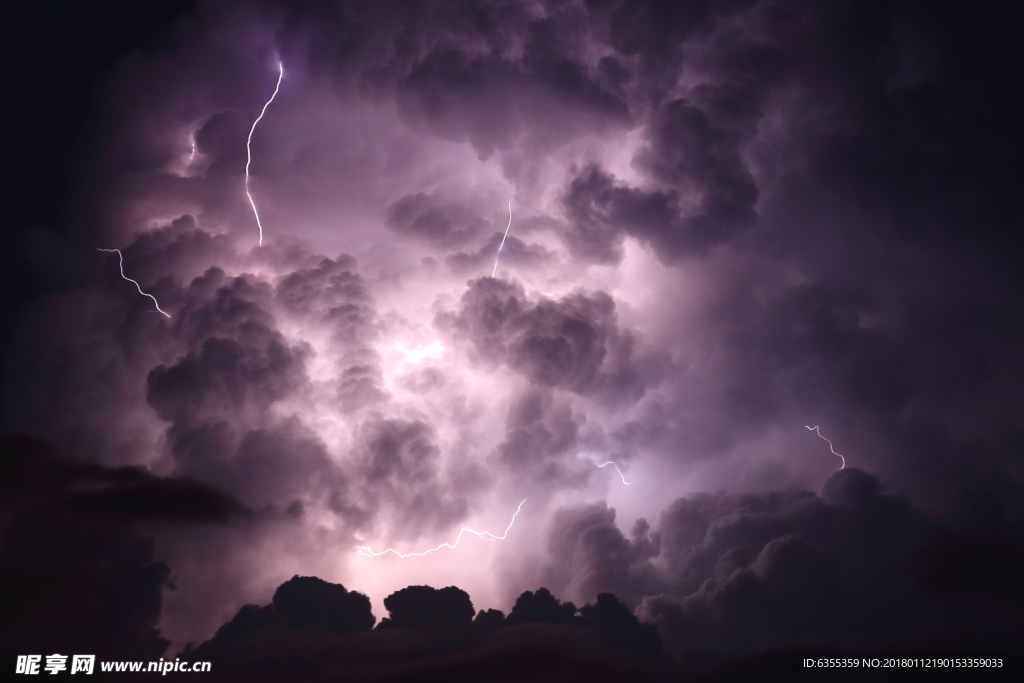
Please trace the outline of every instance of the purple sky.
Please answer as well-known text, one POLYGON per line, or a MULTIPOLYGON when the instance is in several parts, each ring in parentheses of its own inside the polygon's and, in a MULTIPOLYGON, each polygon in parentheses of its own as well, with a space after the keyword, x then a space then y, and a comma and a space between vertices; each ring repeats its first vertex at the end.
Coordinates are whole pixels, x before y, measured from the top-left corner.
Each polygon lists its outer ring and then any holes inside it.
POLYGON ((1019 224, 1009 111, 996 114, 1000 55, 975 57, 950 12, 917 3, 867 3, 860 9, 801 1, 292 3, 201 1, 160 45, 124 54, 96 86, 91 133, 75 167, 70 227, 25 242, 40 271, 76 273, 38 298, 12 338, 6 372, 6 430, 44 437, 63 461, 200 487, 219 507, 199 524, 142 518, 137 528, 171 572, 156 625, 175 650, 210 637, 246 603, 264 604, 294 574, 318 577, 366 594, 379 620, 388 594, 410 585, 459 586, 479 608, 509 610, 520 593, 542 586, 579 605, 612 591, 675 652, 685 647, 754 650, 805 642, 808 633, 857 646, 1009 620, 1021 597, 1018 577, 1009 602, 945 572, 964 557, 1012 574, 1023 546, 1021 274, 1008 259, 1009 225, 1019 224), (464 534, 458 546, 423 557, 360 556, 357 547, 413 553, 455 541, 461 526, 500 535, 526 499, 504 541, 464 534), (277 83, 279 62, 284 70, 279 92, 252 134, 249 190, 263 223, 264 244, 245 190, 246 138, 277 83), (122 249, 125 271, 172 316, 167 319, 118 272, 117 256, 95 248, 122 249), (887 610, 913 616, 866 628, 887 610), (491 278, 511 202, 512 226, 491 278))

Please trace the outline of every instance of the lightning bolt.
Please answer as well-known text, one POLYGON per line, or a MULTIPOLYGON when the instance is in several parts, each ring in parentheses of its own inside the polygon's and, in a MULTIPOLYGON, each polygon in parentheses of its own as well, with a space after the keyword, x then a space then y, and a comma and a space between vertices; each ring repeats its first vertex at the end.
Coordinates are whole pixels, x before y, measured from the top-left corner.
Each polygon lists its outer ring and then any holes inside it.
POLYGON ((393 553, 401 558, 424 556, 444 548, 454 549, 460 541, 464 533, 468 532, 476 536, 485 541, 505 540, 510 529, 513 527, 514 521, 526 499, 524 499, 519 505, 504 533, 499 536, 487 531, 479 532, 464 526, 460 530, 454 543, 444 543, 436 547, 421 552, 404 554, 391 548, 378 552, 374 552, 367 546, 357 546, 357 552, 361 555, 375 557, 389 553, 393 553))
POLYGON ((845 460, 844 456, 834 451, 833 443, 828 439, 820 434, 819 426, 809 427, 811 426, 806 426, 807 430, 815 431, 817 435, 828 443, 830 447, 830 451, 835 455, 841 458, 842 464, 840 468, 841 470, 845 468, 845 460))
POLYGON ((492 277, 495 277, 496 270, 498 263, 498 259, 508 234, 509 229, 511 225, 512 219, 511 201, 509 201, 509 221, 502 239, 497 252, 494 266, 492 270, 492 277))
POLYGON ((610 461, 600 465, 595 465, 599 468, 603 468, 608 465, 612 465, 619 474, 622 480, 623 484, 627 485, 631 485, 631 482, 627 482, 624 475, 617 465, 614 461, 610 461))
POLYGON ((257 125, 263 117, 267 109, 278 93, 283 77, 283 65, 279 60, 279 76, 273 93, 270 98, 264 105, 259 116, 255 120, 250 131, 247 141, 247 161, 245 169, 245 191, 254 213, 259 230, 259 244, 262 245, 263 234, 263 230, 258 211, 252 196, 249 190, 249 180, 250 176, 249 172, 251 161, 251 140, 254 132, 257 125))
POLYGON ((123 279, 133 283, 137 288, 140 294, 153 300, 157 310, 168 318, 172 317, 160 308, 157 300, 153 295, 143 292, 138 282, 126 276, 123 270, 123 255, 119 249, 108 249, 98 248, 99 251, 111 253, 117 253, 119 257, 119 261, 120 273, 123 279))

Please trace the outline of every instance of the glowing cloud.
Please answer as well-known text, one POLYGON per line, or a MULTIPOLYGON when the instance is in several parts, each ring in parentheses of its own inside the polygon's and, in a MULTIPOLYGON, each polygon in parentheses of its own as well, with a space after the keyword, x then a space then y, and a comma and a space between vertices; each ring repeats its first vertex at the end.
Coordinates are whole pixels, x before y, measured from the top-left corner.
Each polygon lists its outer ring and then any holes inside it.
POLYGON ((820 434, 819 426, 809 427, 811 426, 806 426, 807 430, 815 431, 819 437, 828 442, 830 447, 830 451, 835 455, 841 458, 842 464, 840 468, 841 470, 845 468, 845 460, 844 456, 836 452, 831 441, 825 437, 820 434))
POLYGON ((495 275, 499 257, 504 244, 507 237, 510 226, 511 226, 512 218, 511 201, 509 201, 509 221, 502 239, 497 252, 494 266, 492 270, 492 277, 496 276, 495 275))
POLYGON ((389 553, 393 553, 403 559, 408 557, 423 556, 444 548, 454 549, 460 541, 464 533, 468 532, 476 536, 485 541, 504 540, 514 523, 514 521, 526 499, 524 499, 518 506, 503 534, 499 536, 487 531, 480 532, 463 526, 460 530, 454 543, 444 543, 436 547, 421 552, 404 554, 391 548, 378 552, 374 552, 367 546, 357 546, 357 552, 362 555, 375 557, 389 553))
POLYGON ((402 344, 396 344, 391 347, 392 350, 401 355, 402 359, 406 362, 413 364, 419 363, 426 359, 436 359, 441 357, 445 351, 444 347, 440 342, 435 340, 429 344, 410 348, 402 344))
POLYGON ((255 120, 249 133, 246 145, 247 151, 247 161, 245 169, 245 191, 254 213, 259 230, 259 244, 262 245, 263 234, 263 230, 258 211, 252 196, 249 190, 249 181, 250 175, 249 171, 252 157, 251 152, 251 142, 253 134, 257 125, 263 117, 269 105, 271 104, 278 93, 283 77, 283 64, 279 61, 279 76, 273 93, 263 107, 260 114, 255 120))
POLYGON ((123 269, 123 256, 119 249, 108 249, 98 248, 99 251, 113 253, 117 253, 119 257, 119 263, 120 273, 123 279, 133 283, 136 287, 140 294, 153 300, 157 311, 169 318, 172 316, 161 309, 157 300, 154 296, 141 290, 141 287, 138 282, 126 276, 123 269))

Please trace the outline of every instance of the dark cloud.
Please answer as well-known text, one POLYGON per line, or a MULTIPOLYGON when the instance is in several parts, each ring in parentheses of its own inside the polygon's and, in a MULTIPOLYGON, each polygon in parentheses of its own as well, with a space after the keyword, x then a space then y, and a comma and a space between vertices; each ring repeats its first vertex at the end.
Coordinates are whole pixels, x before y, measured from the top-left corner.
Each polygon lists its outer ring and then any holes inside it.
POLYGON ((122 527, 88 523, 59 512, 34 510, 20 513, 6 529, 0 558, 6 618, 2 628, 6 654, 37 652, 89 652, 112 658, 158 659, 170 644, 157 630, 163 591, 168 585, 170 570, 166 564, 154 560, 154 542, 122 527))
POLYGON ((444 372, 435 367, 429 367, 416 372, 405 375, 399 380, 400 384, 404 388, 417 394, 426 394, 436 389, 442 388, 446 383, 446 378, 444 372))
MULTIPOLYGON (((55 201, 30 199, 11 211, 27 239, 6 244, 28 261, 8 270, 13 298, 48 287, 5 349, 5 424, 53 438, 53 453, 27 442, 5 441, 0 569, 12 615, 0 628, 18 647, 78 647, 146 659, 166 653, 167 639, 209 638, 214 625, 246 604, 204 647, 246 680, 465 678, 659 679, 653 626, 682 663, 798 646, 879 647, 1021 636, 1023 532, 1020 414, 1024 413, 1019 203, 1022 106, 1017 11, 990 3, 782 0, 333 3, 239 3, 208 3, 156 49, 125 57, 95 95, 97 119, 78 165, 43 162, 80 178, 65 224, 26 229, 33 220, 56 222, 55 201), (512 489, 533 501, 493 561, 521 558, 523 571, 493 572, 493 594, 521 594, 510 615, 474 608, 467 592, 414 585, 388 597, 388 628, 376 630, 366 597, 308 576, 282 584, 270 605, 256 607, 284 577, 332 568, 352 586, 366 568, 348 560, 356 533, 434 545, 472 514, 489 517, 512 489), (645 475, 606 502, 588 453, 599 453, 645 475), (245 182, 247 135, 272 89, 277 57, 286 65, 282 89, 253 138, 252 183, 245 182), (162 317, 96 246, 123 248, 125 270, 173 316, 162 317), (511 197, 518 208, 494 279, 489 273, 506 225, 492 213, 511 197), (804 426, 817 424, 846 457, 844 471, 821 438, 804 426), (266 244, 256 245, 255 205, 268 228, 266 244)), ((47 139, 67 140, 38 99, 27 101, 47 139)), ((405 563, 394 572, 416 585, 421 565, 405 563)))
POLYGON ((198 349, 170 367, 161 365, 151 371, 147 383, 147 399, 162 418, 188 424, 196 422, 200 415, 206 418, 251 407, 258 411, 285 397, 297 387, 296 375, 302 371, 301 356, 288 348, 282 338, 264 330, 250 328, 247 332, 264 338, 249 346, 240 340, 209 336, 198 349))
POLYGON ((588 16, 577 4, 547 7, 547 16, 538 16, 521 3, 464 3, 456 7, 443 3, 414 3, 401 9, 375 10, 347 6, 331 9, 293 8, 286 22, 285 41, 298 43, 311 55, 314 70, 330 72, 340 83, 355 81, 371 93, 394 93, 403 120, 414 129, 425 129, 452 141, 467 141, 484 157, 526 139, 529 146, 554 148, 584 134, 630 124, 630 107, 615 91, 614 80, 625 80, 618 72, 608 87, 587 49, 588 16))
POLYGON ((729 239, 740 230, 751 225, 756 217, 754 207, 759 195, 758 189, 740 157, 738 136, 715 126, 704 111, 683 100, 672 100, 653 112, 648 129, 649 147, 640 151, 636 163, 649 171, 654 178, 666 184, 685 187, 700 197, 696 210, 688 213, 676 230, 657 230, 661 226, 641 224, 635 231, 638 236, 651 242, 656 251, 669 262, 689 253, 700 253, 729 239))
POLYGON ((124 479, 114 490, 99 492, 91 491, 78 493, 69 499, 68 506, 76 511, 109 515, 113 518, 178 522, 224 522, 244 515, 248 512, 237 500, 211 487, 186 477, 169 480, 161 480, 139 470, 128 470, 124 479))
MULTIPOLYGON (((356 260, 348 255, 342 255, 335 259, 324 258, 314 267, 297 269, 284 276, 278 283, 275 290, 275 300, 291 314, 325 313, 333 317, 339 315, 334 311, 350 306, 357 306, 361 309, 372 308, 372 299, 363 279, 359 274, 356 260)), ((339 332, 347 342, 356 334, 339 332)), ((367 326, 367 322, 363 322, 359 327, 367 326)))
POLYGON ((933 536, 938 524, 902 499, 882 493, 876 477, 852 468, 834 474, 825 484, 821 497, 808 493, 757 495, 703 494, 676 501, 663 515, 659 529, 670 588, 666 594, 645 598, 637 611, 644 621, 658 625, 664 639, 680 652, 685 648, 748 652, 786 646, 841 643, 848 647, 880 647, 891 643, 948 636, 966 628, 989 637, 1019 633, 1023 625, 1012 614, 1020 600, 1007 572, 1019 561, 1020 537, 995 553, 988 538, 955 539, 946 533, 933 536), (971 545, 975 551, 966 563, 964 549, 971 545))
POLYGON ((542 19, 529 24, 521 62, 499 55, 474 56, 456 47, 446 46, 433 49, 414 65, 399 89, 398 99, 404 118, 414 124, 424 122, 433 132, 455 141, 469 141, 482 155, 489 156, 498 147, 507 147, 523 134, 545 144, 560 144, 583 133, 626 124, 629 117, 628 106, 597 83, 586 65, 580 63, 574 55, 561 54, 558 21, 542 19))
MULTIPOLYGON (((266 410, 275 402, 291 394, 303 381, 303 352, 288 347, 283 337, 260 322, 252 321, 247 310, 258 315, 260 311, 245 300, 234 299, 223 303, 234 309, 242 320, 238 325, 239 338, 210 336, 174 365, 154 367, 147 380, 147 400, 170 425, 171 450, 182 471, 254 495, 258 490, 280 492, 289 483, 308 475, 310 467, 323 467, 329 463, 315 437, 304 433, 298 422, 285 420, 275 428, 257 427, 266 410)), ((266 501, 266 496, 257 496, 255 500, 266 501)))
POLYGON ((388 225, 399 234, 407 234, 439 247, 457 246, 473 238, 484 226, 482 219, 472 217, 466 208, 454 203, 444 203, 440 198, 422 193, 404 196, 388 209, 388 225))
POLYGON ((239 166, 244 165, 246 157, 241 152, 245 147, 244 143, 245 125, 242 113, 237 111, 218 113, 209 118, 195 134, 196 149, 213 160, 206 169, 207 175, 230 177, 237 175, 239 166))
POLYGON ((385 505, 398 508, 391 522, 405 532, 414 534, 427 530, 442 530, 466 514, 467 506, 466 497, 450 490, 440 467, 440 452, 435 442, 436 436, 428 425, 421 421, 393 420, 377 420, 366 423, 362 435, 362 473, 367 486, 367 497, 374 507, 385 505))
POLYGON ((352 355, 342 360, 352 362, 342 370, 339 380, 337 392, 338 405, 341 412, 351 413, 366 407, 370 407, 386 399, 387 395, 382 386, 382 375, 376 354, 369 352, 365 352, 352 355))
POLYGON ((316 434, 302 425, 298 420, 292 419, 272 426, 247 431, 240 441, 231 466, 233 470, 228 481, 234 486, 244 485, 246 496, 256 500, 273 500, 288 496, 298 498, 306 496, 317 498, 322 496, 341 497, 347 494, 348 482, 339 469, 335 467, 326 447, 316 434))
POLYGON ((273 504, 287 506, 298 500, 338 500, 347 497, 349 482, 331 459, 324 445, 317 436, 293 418, 247 429, 224 421, 170 428, 169 435, 173 440, 172 453, 179 471, 229 490, 254 506, 273 504))
POLYGON ((367 476, 372 481, 394 480, 421 483, 432 478, 436 473, 438 449, 431 439, 432 435, 429 426, 422 422, 387 421, 372 425, 366 436, 367 448, 367 476))
POLYGON ((552 262, 554 256, 549 250, 538 244, 528 244, 511 234, 506 237, 501 231, 496 233, 476 251, 469 253, 460 250, 445 257, 444 263, 455 274, 461 276, 478 273, 489 265, 493 266, 497 255, 499 262, 499 267, 508 272, 521 272, 525 270, 538 270, 552 262))
POLYGON ((809 68, 794 65, 809 62, 809 20, 805 9, 778 3, 690 3, 685 9, 670 7, 671 3, 594 3, 595 15, 610 23, 609 39, 621 54, 634 57, 644 78, 637 90, 653 87, 657 93, 644 124, 646 144, 636 152, 632 165, 646 175, 647 187, 632 187, 595 165, 580 170, 564 189, 563 202, 571 226, 565 237, 567 245, 579 258, 599 263, 616 263, 622 258, 622 240, 627 234, 649 244, 666 264, 688 257, 698 257, 754 227, 761 190, 748 165, 748 145, 774 96, 788 86, 797 71, 808 82, 816 78, 809 68), (701 80, 692 86, 689 99, 669 95, 682 55, 682 41, 687 34, 711 32, 694 56, 701 80), (755 4, 740 22, 733 15, 755 4), (633 32, 643 30, 643 41, 634 43, 633 32))
POLYGON ((183 305, 172 321, 181 340, 193 346, 199 346, 210 339, 232 338, 250 340, 255 344, 277 341, 274 315, 270 312, 272 291, 268 283, 249 275, 230 277, 219 267, 214 266, 205 271, 202 275, 193 279, 182 293, 183 305))
POLYGON ((53 444, 23 435, 4 435, 0 441, 2 456, 3 486, 6 512, 27 504, 58 505, 69 513, 81 515, 85 518, 111 522, 226 523, 244 518, 251 514, 236 498, 188 477, 162 478, 140 467, 127 466, 112 468, 89 462, 74 462, 59 456, 53 444))
MULTIPOLYGON (((589 2, 597 14, 608 22, 612 43, 621 54, 630 56, 639 55, 645 57, 644 62, 648 68, 656 67, 667 70, 678 68, 679 48, 689 34, 707 27, 706 23, 712 16, 713 2, 701 1, 680 6, 674 3, 653 0, 639 3, 621 2, 589 2)), ((729 9, 741 7, 744 3, 718 3, 722 8, 729 9)))
POLYGON ((615 263, 622 259, 622 239, 628 235, 649 243, 665 262, 674 263, 686 256, 701 256, 753 225, 756 219, 754 208, 759 195, 757 186, 739 156, 739 137, 727 130, 714 127, 703 110, 683 100, 674 100, 662 106, 651 117, 647 133, 650 144, 638 152, 634 163, 671 189, 645 190, 619 183, 609 174, 594 166, 582 170, 570 183, 562 199, 572 227, 566 235, 567 244, 577 256, 600 263, 615 263))
POLYGON ((629 330, 619 330, 613 298, 602 292, 570 294, 558 300, 543 299, 535 303, 528 301, 521 287, 503 280, 482 278, 471 282, 455 315, 443 314, 437 317, 437 324, 471 341, 475 357, 489 365, 505 363, 525 376, 535 385, 562 388, 582 395, 607 394, 619 400, 636 401, 643 393, 643 381, 633 355, 634 336, 629 330))
POLYGON ((576 255, 600 263, 618 263, 623 255, 622 246, 624 237, 629 234, 654 235, 684 230, 677 224, 679 219, 678 193, 658 191, 649 192, 615 183, 613 177, 592 165, 573 179, 566 191, 563 200, 572 227, 566 234, 567 243, 576 255))
POLYGON ((665 580, 651 562, 661 551, 661 533, 651 533, 649 523, 641 517, 633 526, 631 538, 627 538, 615 523, 616 511, 602 502, 573 508, 564 508, 555 513, 548 529, 546 542, 550 565, 545 569, 546 581, 562 594, 573 596, 581 601, 590 599, 602 592, 614 593, 634 608, 645 595, 657 594, 664 590, 665 580))
POLYGON ((187 478, 162 478, 136 467, 109 468, 95 463, 68 461, 53 445, 27 436, 5 435, 0 440, 0 468, 5 489, 2 508, 3 544, 0 550, 0 595, 4 615, 0 627, 5 654, 34 652, 92 652, 103 658, 158 659, 170 644, 158 631, 163 591, 171 587, 171 569, 155 558, 154 541, 141 531, 188 525, 223 525, 244 520, 252 514, 233 496, 187 478))
POLYGON ((340 372, 335 384, 338 409, 347 414, 381 403, 388 398, 383 385, 379 354, 371 346, 381 333, 382 325, 365 280, 358 271, 357 262, 350 255, 342 255, 335 259, 323 259, 314 267, 298 269, 283 277, 277 285, 275 299, 290 315, 306 322, 311 317, 319 320, 322 326, 331 332, 331 341, 337 356, 336 364, 340 372))
MULTIPOLYGON (((142 232, 122 251, 125 263, 125 270, 133 275, 135 279, 148 285, 165 277, 185 278, 209 268, 232 257, 234 252, 233 240, 228 235, 211 233, 197 227, 194 216, 186 214, 171 221, 167 225, 142 232)), ((111 285, 125 286, 123 280, 115 281, 111 285)), ((118 274, 116 269, 108 269, 112 276, 118 274)))
POLYGON ((158 365, 147 374, 145 399, 169 425, 170 450, 179 471, 230 490, 254 505, 278 504, 284 507, 304 498, 341 500, 347 485, 318 435, 296 418, 272 418, 268 412, 275 403, 294 395, 307 384, 306 368, 309 348, 291 344, 277 328, 277 319, 271 311, 275 301, 293 315, 318 314, 333 321, 343 342, 361 347, 365 317, 373 315, 372 304, 354 268, 355 260, 343 256, 336 260, 322 259, 315 267, 296 270, 279 283, 274 293, 267 284, 252 277, 227 278, 217 267, 194 279, 183 293, 183 304, 172 322, 185 352, 174 364, 158 365), (338 314, 347 305, 369 313, 350 315, 338 314))
POLYGON ((819 2, 825 52, 836 73, 854 87, 863 133, 832 153, 837 185, 854 192, 873 191, 898 215, 898 231, 932 247, 946 241, 972 254, 979 254, 1019 290, 1020 231, 1009 229, 1019 212, 1008 184, 1016 182, 1021 139, 1012 132, 1024 105, 1019 86, 1008 76, 1022 64, 1022 54, 1007 37, 1021 21, 1019 9, 994 5, 964 13, 956 3, 943 2, 927 7, 921 2, 841 7, 819 2))
POLYGON ((590 473, 575 461, 581 417, 574 415, 568 405, 556 404, 549 390, 530 390, 521 395, 510 409, 506 425, 507 432, 505 439, 497 448, 496 459, 503 466, 521 477, 539 482, 558 482, 564 484, 582 484, 590 473))

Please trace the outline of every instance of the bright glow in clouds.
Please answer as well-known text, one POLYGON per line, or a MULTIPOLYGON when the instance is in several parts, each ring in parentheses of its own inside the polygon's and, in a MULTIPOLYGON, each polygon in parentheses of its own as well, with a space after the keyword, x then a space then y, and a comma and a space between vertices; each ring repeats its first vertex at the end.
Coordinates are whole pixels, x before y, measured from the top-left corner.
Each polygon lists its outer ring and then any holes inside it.
POLYGON ((509 201, 509 221, 500 244, 497 252, 494 266, 492 270, 492 277, 496 276, 495 275, 499 257, 504 244, 507 237, 510 226, 511 226, 512 218, 511 201, 509 201))
POLYGON ((623 484, 627 485, 631 485, 631 482, 627 482, 624 475, 617 465, 614 461, 610 461, 596 466, 599 468, 603 468, 611 464, 621 477, 623 484))
POLYGON ((464 532, 468 532, 485 541, 504 540, 514 523, 515 518, 519 513, 526 499, 524 499, 518 506, 503 534, 499 536, 487 531, 477 531, 464 526, 460 530, 454 543, 444 543, 433 548, 420 552, 404 554, 391 548, 378 552, 374 552, 367 546, 357 546, 357 552, 362 555, 367 556, 379 556, 388 553, 393 553, 403 559, 410 557, 423 556, 433 553, 442 548, 446 548, 453 549, 458 546, 464 532))
MULTIPOLYGON (((603 45, 576 50, 572 35, 549 37, 593 84, 554 93, 543 69, 519 62, 527 32, 477 62, 465 45, 467 75, 483 68, 486 87, 463 89, 458 62, 438 62, 434 47, 449 34, 444 13, 428 13, 405 26, 376 27, 369 12, 364 54, 349 53, 344 30, 301 21, 297 32, 268 24, 256 45, 231 20, 179 54, 181 79, 160 79, 143 70, 124 83, 127 125, 110 126, 110 150, 133 149, 101 195, 109 245, 138 235, 128 253, 144 255, 146 282, 160 281, 165 304, 175 308, 173 331, 138 342, 146 353, 117 367, 126 375, 104 404, 66 419, 95 425, 98 442, 88 452, 142 453, 165 469, 235 495, 249 509, 278 511, 251 523, 259 529, 221 547, 167 543, 166 562, 181 569, 181 590, 168 594, 161 631, 177 643, 209 637, 239 605, 262 601, 293 574, 319 575, 380 600, 394 590, 427 582, 466 588, 478 606, 507 609, 519 592, 545 586, 578 604, 619 589, 618 572, 569 563, 575 522, 628 527, 634 519, 657 519, 678 497, 704 490, 783 490, 817 485, 821 461, 777 464, 774 458, 800 436, 791 427, 815 413, 775 371, 776 317, 803 326, 803 309, 787 303, 816 277, 794 263, 715 241, 757 228, 755 207, 774 207, 745 169, 745 152, 768 155, 777 139, 757 137, 762 113, 744 123, 718 119, 715 88, 696 90, 686 104, 647 106, 655 82, 677 83, 681 74, 662 74, 648 84, 637 60, 614 58, 633 79, 613 88, 594 58, 614 51, 603 45), (262 247, 252 250, 250 217, 236 190, 243 133, 247 134, 244 187, 262 247), (283 63, 271 89, 272 60, 252 69, 257 54, 289 56, 289 89, 282 99, 283 63), (239 74, 215 67, 226 49, 257 87, 233 87, 239 74), (252 192, 253 139, 267 111, 272 119, 257 142, 260 203, 252 192), (751 291, 764 292, 765 316, 750 316, 741 305, 751 291), (506 197, 507 227, 495 247, 494 207, 506 197), (392 36, 426 30, 409 43, 415 54, 390 50, 392 36), (531 501, 514 536, 511 503, 520 495, 531 501), (506 242, 515 266, 496 278, 506 242), (272 238, 263 246, 262 215, 271 220, 272 238), (136 158, 162 163, 144 172, 134 168, 136 158), (352 55, 342 66, 321 54, 352 55), (390 553, 411 562, 372 560, 390 553), (512 202, 519 222, 511 243, 512 202), (178 166, 162 162, 169 149, 178 166)), ((793 358, 792 378, 824 359, 793 358)), ((551 8, 551 23, 571 32, 575 21, 551 8)), ((696 59, 688 83, 705 83, 696 59)), ((763 104, 780 117, 789 100, 763 104)), ((406 21, 402 12, 384 12, 379 21, 406 21)), ((159 59, 147 68, 159 75, 169 68, 159 59)), ((767 158, 765 176, 782 166, 767 158)))
POLYGON ((444 352, 444 347, 439 341, 435 340, 429 344, 410 348, 403 344, 395 344, 390 349, 401 355, 404 361, 411 364, 416 364, 420 363, 426 359, 437 359, 441 358, 444 352))
POLYGON ((815 431, 819 437, 828 442, 830 447, 830 451, 835 455, 841 458, 842 464, 840 468, 841 470, 845 468, 845 460, 844 456, 834 451, 833 443, 828 439, 820 434, 819 426, 809 427, 811 426, 806 426, 807 430, 815 431))
POLYGON ((252 196, 249 190, 249 180, 250 176, 249 171, 252 158, 251 151, 251 142, 253 134, 257 125, 263 117, 269 105, 271 104, 278 93, 283 77, 283 63, 279 62, 279 76, 273 93, 263 107, 259 115, 255 120, 248 135, 246 146, 247 152, 247 161, 245 169, 245 191, 253 210, 259 230, 259 244, 262 245, 263 235, 263 230, 258 211, 252 196))
POLYGON ((159 304, 156 298, 152 295, 144 292, 138 282, 126 276, 123 269, 123 256, 119 249, 108 249, 98 248, 99 251, 114 253, 117 253, 119 257, 119 263, 120 273, 123 279, 133 283, 136 287, 140 294, 153 300, 157 311, 169 318, 172 317, 160 308, 159 304))

